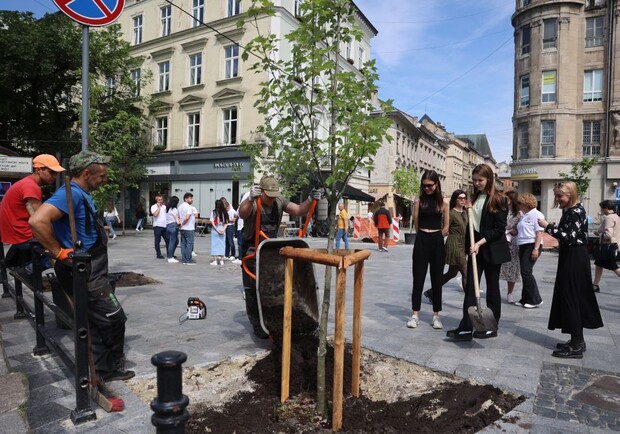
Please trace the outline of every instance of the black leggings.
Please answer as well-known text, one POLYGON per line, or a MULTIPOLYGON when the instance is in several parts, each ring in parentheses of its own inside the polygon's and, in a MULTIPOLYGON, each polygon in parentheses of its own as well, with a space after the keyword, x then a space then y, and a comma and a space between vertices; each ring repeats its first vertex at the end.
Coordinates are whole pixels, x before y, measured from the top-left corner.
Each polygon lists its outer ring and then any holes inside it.
POLYGON ((412 311, 419 311, 421 307, 421 298, 427 271, 430 264, 430 273, 433 297, 433 312, 438 312, 442 310, 442 283, 443 271, 445 260, 445 247, 443 237, 441 231, 430 233, 418 231, 413 251, 412 262, 413 285, 412 296, 412 311))

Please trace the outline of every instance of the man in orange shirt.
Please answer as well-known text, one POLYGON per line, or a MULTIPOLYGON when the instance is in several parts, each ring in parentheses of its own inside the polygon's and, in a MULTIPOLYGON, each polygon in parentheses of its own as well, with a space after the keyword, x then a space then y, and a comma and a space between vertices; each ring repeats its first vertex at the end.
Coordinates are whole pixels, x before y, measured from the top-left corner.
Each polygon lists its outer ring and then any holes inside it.
POLYGON ((34 173, 13 184, 6 193, 0 205, 0 231, 2 242, 12 244, 6 255, 6 267, 14 267, 23 265, 31 262, 31 255, 28 242, 34 238, 28 222, 29 218, 40 206, 42 202, 42 195, 41 186, 53 184, 59 172, 65 171, 54 156, 47 154, 41 154, 33 159, 33 165, 34 173))
POLYGON ((344 209, 344 205, 342 203, 338 205, 339 212, 337 220, 337 231, 335 241, 336 249, 340 249, 340 239, 344 239, 345 249, 349 249, 349 242, 347 233, 348 225, 348 212, 344 209))
POLYGON ((389 237, 390 228, 392 223, 392 217, 390 212, 385 208, 385 204, 381 201, 380 207, 373 215, 373 220, 378 231, 378 246, 379 252, 386 252, 389 250, 387 248, 389 237))

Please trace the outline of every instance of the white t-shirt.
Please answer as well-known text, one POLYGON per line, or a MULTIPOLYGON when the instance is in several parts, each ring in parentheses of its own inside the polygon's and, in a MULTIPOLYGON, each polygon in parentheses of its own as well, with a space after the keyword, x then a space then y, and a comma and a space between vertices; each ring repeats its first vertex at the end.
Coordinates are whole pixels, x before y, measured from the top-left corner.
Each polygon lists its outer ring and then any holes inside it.
POLYGON ((161 227, 165 228, 167 226, 166 221, 166 206, 162 204, 160 207, 160 211, 158 215, 156 216, 155 217, 155 213, 157 210, 157 204, 153 204, 150 209, 151 213, 153 216, 153 227, 161 227))
POLYGON ((228 225, 235 225, 235 223, 234 221, 237 216, 237 211, 231 206, 230 206, 227 212, 228 213, 229 221, 228 225))
MULTIPOLYGON (((242 231, 244 227, 244 220, 238 215, 238 211, 236 214, 237 222, 237 231, 242 231)), ((240 204, 244 201, 249 198, 250 194, 250 193, 248 190, 242 197, 241 201, 239 202, 240 204)))
POLYGON ((166 221, 167 225, 172 223, 176 223, 176 218, 178 218, 178 209, 176 208, 172 208, 174 209, 170 209, 166 214, 166 221))
POLYGON ((196 208, 186 202, 185 202, 178 207, 179 217, 182 224, 185 219, 186 215, 190 215, 189 219, 186 223, 181 226, 180 230, 195 230, 195 216, 197 212, 196 208))
POLYGON ((535 208, 523 215, 523 216, 517 225, 518 236, 517 234, 517 244, 520 245, 535 243, 536 233, 538 232, 542 232, 543 228, 538 223, 538 219, 544 219, 544 215, 535 208))

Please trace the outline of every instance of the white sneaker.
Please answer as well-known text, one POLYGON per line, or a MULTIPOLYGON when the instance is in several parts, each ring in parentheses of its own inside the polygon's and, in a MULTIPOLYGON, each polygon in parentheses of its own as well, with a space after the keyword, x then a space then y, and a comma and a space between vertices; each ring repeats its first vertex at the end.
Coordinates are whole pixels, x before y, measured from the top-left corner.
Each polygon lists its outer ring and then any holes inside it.
POLYGON ((116 233, 115 235, 112 236, 112 239, 116 239, 117 237, 116 233))
POLYGON ((407 323, 408 324, 406 324, 408 328, 417 328, 419 321, 419 320, 418 316, 414 315, 413 314, 407 323))
POLYGON ((232 261, 232 264, 236 264, 237 265, 242 264, 242 261, 238 259, 236 259, 232 261))
POLYGON ((138 228, 134 229, 137 231, 140 231, 140 229, 138 228))
POLYGON ((194 252, 192 250, 192 257, 197 257, 198 255, 194 252))
POLYGON ((511 303, 510 304, 514 303, 514 298, 512 293, 508 293, 510 294, 507 294, 507 303, 511 303))
POLYGON ((179 261, 177 259, 173 258, 168 258, 168 262, 171 263, 178 263, 179 261))
POLYGON ((439 317, 440 316, 434 315, 432 320, 431 324, 434 329, 443 329, 443 326, 439 317))
POLYGON ((235 256, 231 256, 227 258, 225 258, 231 261, 234 261, 236 259, 235 256))
POLYGON ((218 262, 215 260, 211 262, 210 265, 214 265, 214 266, 218 265, 218 262))

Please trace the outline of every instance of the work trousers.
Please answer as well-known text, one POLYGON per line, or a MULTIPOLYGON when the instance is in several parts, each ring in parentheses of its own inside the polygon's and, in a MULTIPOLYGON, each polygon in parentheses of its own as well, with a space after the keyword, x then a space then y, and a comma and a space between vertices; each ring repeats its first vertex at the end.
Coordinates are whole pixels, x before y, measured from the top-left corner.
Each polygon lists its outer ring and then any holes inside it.
POLYGON ((430 265, 430 274, 433 297, 433 312, 438 312, 442 310, 442 286, 443 270, 445 262, 445 248, 443 236, 441 231, 430 233, 419 231, 417 234, 412 257, 413 288, 412 293, 412 310, 419 311, 421 307, 421 299, 427 272, 430 265))

